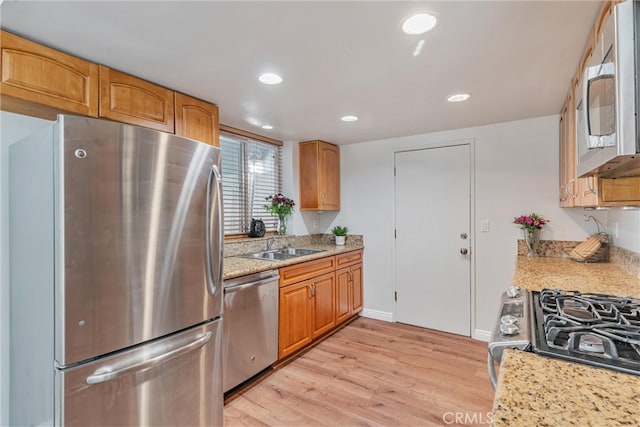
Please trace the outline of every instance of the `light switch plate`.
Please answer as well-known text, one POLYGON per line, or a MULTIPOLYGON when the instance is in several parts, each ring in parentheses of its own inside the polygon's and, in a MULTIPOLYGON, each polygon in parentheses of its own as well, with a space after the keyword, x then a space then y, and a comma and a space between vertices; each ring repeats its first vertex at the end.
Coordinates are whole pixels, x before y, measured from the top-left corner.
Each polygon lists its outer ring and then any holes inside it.
POLYGON ((490 230, 490 224, 489 220, 481 220, 480 223, 480 232, 489 232, 490 230))

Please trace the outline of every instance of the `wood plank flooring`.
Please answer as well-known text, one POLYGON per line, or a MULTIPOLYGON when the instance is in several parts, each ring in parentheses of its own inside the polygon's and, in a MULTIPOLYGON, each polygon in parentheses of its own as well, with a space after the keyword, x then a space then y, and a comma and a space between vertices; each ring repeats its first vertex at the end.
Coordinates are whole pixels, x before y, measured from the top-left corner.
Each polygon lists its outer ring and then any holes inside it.
POLYGON ((490 423, 493 393, 486 370, 487 344, 482 342, 459 336, 412 326, 363 318, 354 321, 304 354, 230 400, 224 408, 224 426, 408 426, 481 425, 490 423))

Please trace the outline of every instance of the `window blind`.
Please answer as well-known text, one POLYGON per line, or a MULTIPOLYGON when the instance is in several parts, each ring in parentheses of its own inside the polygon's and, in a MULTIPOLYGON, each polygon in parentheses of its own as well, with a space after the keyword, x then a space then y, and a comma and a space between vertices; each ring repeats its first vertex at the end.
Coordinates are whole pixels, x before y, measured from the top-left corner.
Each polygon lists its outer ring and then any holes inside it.
POLYGON ((266 197, 281 191, 281 151, 280 146, 258 141, 247 137, 221 131, 220 138, 220 146, 222 154, 222 180, 224 211, 224 235, 248 234, 251 218, 260 218, 264 221, 267 231, 275 231, 277 227, 277 218, 267 213, 263 207, 266 202, 266 197))

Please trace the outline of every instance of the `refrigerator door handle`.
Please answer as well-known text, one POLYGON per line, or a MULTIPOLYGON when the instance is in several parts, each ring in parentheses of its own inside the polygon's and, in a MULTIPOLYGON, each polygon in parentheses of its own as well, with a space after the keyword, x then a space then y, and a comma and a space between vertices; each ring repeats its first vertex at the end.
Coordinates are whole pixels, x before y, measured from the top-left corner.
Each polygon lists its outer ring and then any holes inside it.
POLYGON ((154 366, 173 358, 201 347, 211 340, 212 335, 211 331, 207 333, 192 341, 187 344, 163 353, 152 358, 114 369, 113 367, 105 366, 99 368, 91 375, 86 378, 86 383, 90 385, 102 383, 113 380, 119 377, 135 371, 140 371, 154 366))
POLYGON ((222 252, 223 234, 223 222, 221 217, 223 208, 222 201, 222 196, 221 177, 217 166, 213 165, 210 172, 207 188, 206 217, 206 229, 207 239, 206 248, 207 270, 209 292, 214 297, 218 291, 222 287, 223 265, 223 256, 222 252), (212 259, 214 246, 220 250, 215 251, 218 257, 217 261, 212 259), (212 205, 215 199, 216 210, 212 210, 212 205), (217 227, 212 228, 211 224, 217 224, 217 227))

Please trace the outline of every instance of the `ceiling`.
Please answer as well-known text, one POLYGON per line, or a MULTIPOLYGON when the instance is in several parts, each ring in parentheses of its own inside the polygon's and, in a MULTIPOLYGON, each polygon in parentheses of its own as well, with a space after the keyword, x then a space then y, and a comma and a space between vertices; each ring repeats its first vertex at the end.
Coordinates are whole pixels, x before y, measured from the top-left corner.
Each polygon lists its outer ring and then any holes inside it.
POLYGON ((2 28, 35 41, 220 105, 221 123, 281 140, 299 141, 317 139, 344 144, 558 114, 600 4, 594 1, 470 1, 413 2, 391 1, 309 1, 85 2, 4 1, 0 6, 0 24, 2 28), (400 29, 403 19, 416 12, 430 12, 439 19, 435 28, 424 35, 406 35, 400 29), (266 86, 256 80, 262 72, 276 72, 285 79, 279 86, 266 86), (470 101, 454 104, 446 102, 447 95, 461 91, 471 93, 470 101), (350 113, 359 117, 358 121, 344 124, 339 117, 350 113), (420 55, 413 56, 418 41, 425 40, 420 55), (262 130, 263 123, 273 125, 273 130, 262 130))

